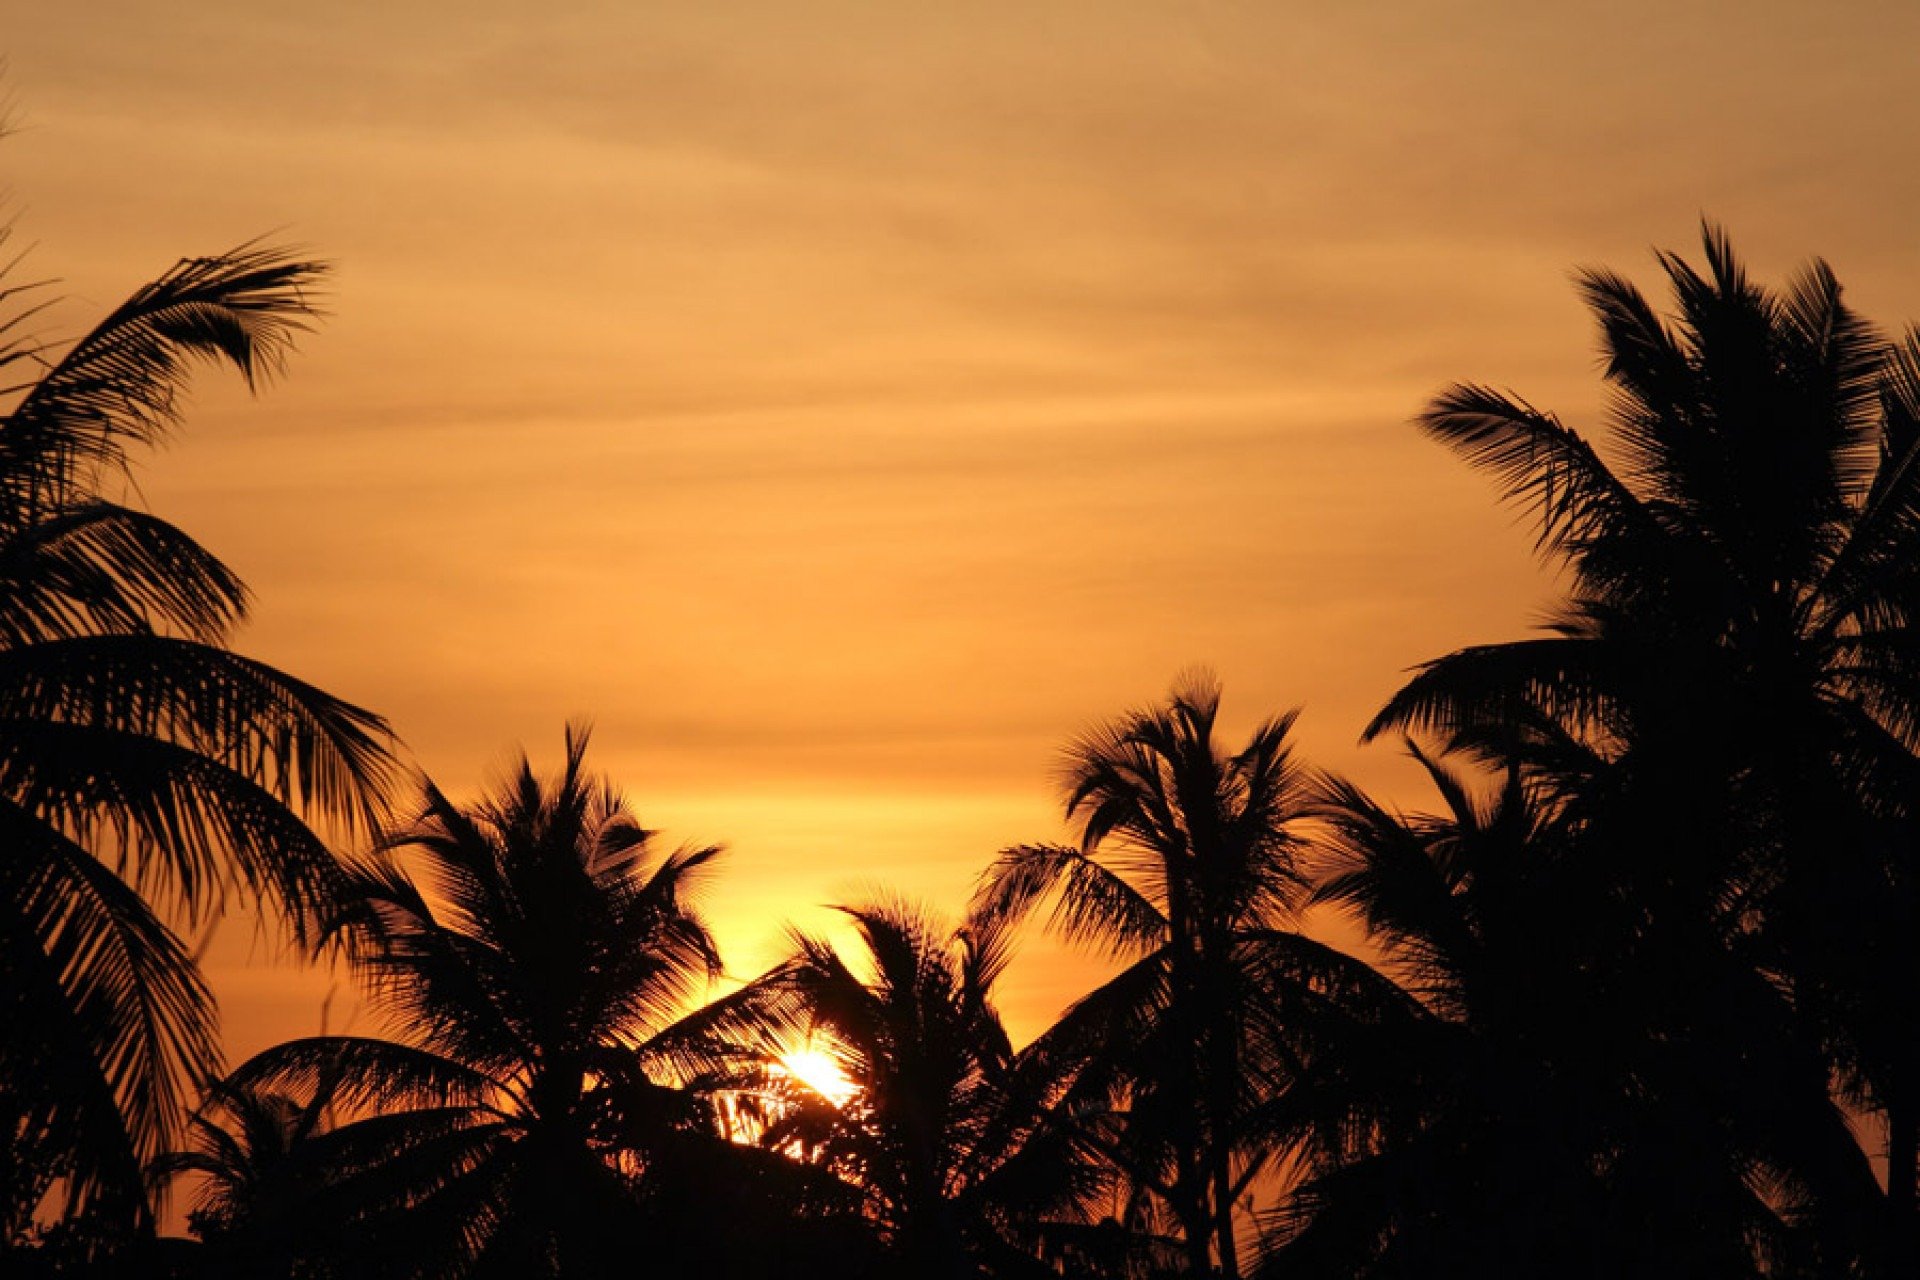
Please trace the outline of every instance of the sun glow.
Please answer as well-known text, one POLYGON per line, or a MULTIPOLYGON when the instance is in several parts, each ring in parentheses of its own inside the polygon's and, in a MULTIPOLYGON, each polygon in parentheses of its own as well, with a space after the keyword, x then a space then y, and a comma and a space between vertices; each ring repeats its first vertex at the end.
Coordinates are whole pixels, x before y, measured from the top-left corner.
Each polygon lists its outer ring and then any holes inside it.
POLYGON ((831 1055, 817 1049, 805 1048, 782 1055, 779 1062, 785 1073, 837 1107, 843 1105, 858 1091, 858 1087, 843 1071, 831 1055))

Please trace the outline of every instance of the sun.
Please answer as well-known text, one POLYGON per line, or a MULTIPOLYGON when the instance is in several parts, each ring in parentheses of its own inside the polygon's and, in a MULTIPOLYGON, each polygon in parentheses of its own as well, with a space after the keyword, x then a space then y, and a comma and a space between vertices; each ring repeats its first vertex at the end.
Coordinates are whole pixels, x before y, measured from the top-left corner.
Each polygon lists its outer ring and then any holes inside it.
POLYGON ((785 1073, 825 1099, 836 1107, 841 1106, 858 1091, 858 1086, 848 1078, 831 1055, 817 1049, 803 1048, 781 1055, 779 1059, 780 1067, 785 1073))

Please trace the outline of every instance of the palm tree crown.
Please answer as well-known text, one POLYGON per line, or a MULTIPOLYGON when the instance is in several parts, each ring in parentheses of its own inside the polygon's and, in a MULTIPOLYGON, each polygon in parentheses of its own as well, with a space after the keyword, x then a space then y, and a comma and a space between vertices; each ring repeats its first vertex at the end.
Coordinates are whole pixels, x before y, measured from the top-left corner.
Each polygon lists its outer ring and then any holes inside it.
POLYGON ((586 734, 569 731, 564 770, 544 783, 525 760, 502 789, 473 807, 459 807, 429 782, 420 818, 385 841, 382 854, 354 865, 352 905, 338 923, 370 993, 401 1038, 326 1036, 290 1042, 265 1051, 234 1073, 236 1086, 304 1090, 327 1078, 341 1107, 380 1112, 339 1129, 335 1141, 377 1144, 385 1150, 374 1171, 384 1195, 362 1192, 366 1230, 397 1231, 412 1258, 435 1258, 468 1274, 593 1276, 614 1265, 647 1163, 684 1134, 697 1143, 713 1123, 702 1102, 671 1084, 702 1063, 697 1047, 670 1034, 675 1018, 720 971, 717 950, 691 899, 718 849, 686 848, 661 855, 614 791, 585 772, 586 734))
POLYGON ((850 962, 826 939, 796 933, 796 954, 729 1000, 743 1012, 735 1026, 757 1026, 771 1043, 798 1031, 826 1047, 853 1088, 837 1106, 803 1098, 772 1121, 762 1140, 769 1146, 796 1150, 853 1184, 901 1276, 1006 1277, 1056 1274, 1040 1257, 1086 1256, 1088 1225, 1108 1181, 1063 1124, 1048 1121, 1049 1083, 1020 1064, 992 1002, 992 989, 1010 956, 1008 930, 997 921, 971 920, 950 931, 923 910, 895 900, 842 908, 858 932, 862 953, 850 962))
POLYGON ((1281 1079, 1276 975, 1297 975, 1304 942, 1290 927, 1306 890, 1295 856, 1308 790, 1287 742, 1293 714, 1259 724, 1245 747, 1228 756, 1214 742, 1220 690, 1209 677, 1183 680, 1168 701, 1092 731, 1069 747, 1065 779, 1067 815, 1079 827, 1077 845, 1028 845, 1005 850, 984 877, 975 912, 987 920, 1018 919, 1050 900, 1049 923, 1068 937, 1131 961, 1121 974, 1073 1009, 1036 1049, 1064 1060, 1088 1053, 1104 1061, 1082 1084, 1106 1081, 1129 1097, 1128 1172, 1172 1213, 1197 1275, 1217 1266, 1237 1275, 1235 1206, 1264 1161, 1264 1152, 1247 1149, 1245 1122, 1261 1090, 1281 1079))
MULTIPOLYGON (((1664 320, 1632 284, 1608 271, 1585 272, 1579 286, 1599 322, 1611 403, 1604 451, 1550 415, 1482 386, 1458 386, 1436 399, 1420 424, 1488 472, 1537 517, 1542 547, 1570 568, 1573 591, 1544 638, 1464 649, 1427 665, 1383 710, 1371 729, 1425 728, 1553 787, 1590 865, 1594 902, 1613 902, 1612 963, 1648 996, 1635 1037, 1648 1044, 1720 1045, 1728 1078, 1768 1047, 1741 1040, 1722 982, 1771 985, 1787 995, 1793 1039, 1816 1042, 1845 1092, 1887 1115, 1894 1134, 1892 1196, 1908 1237, 1920 1135, 1920 1073, 1899 1046, 1914 1040, 1912 923, 1920 895, 1909 855, 1920 795, 1920 670, 1912 641, 1920 569, 1920 335, 1890 343, 1846 306, 1832 271, 1817 261, 1778 292, 1752 282, 1722 233, 1707 228, 1704 275, 1674 254, 1661 254, 1677 313, 1664 320)), ((1685 1113, 1726 1119, 1727 1095, 1695 1098, 1685 1113)))

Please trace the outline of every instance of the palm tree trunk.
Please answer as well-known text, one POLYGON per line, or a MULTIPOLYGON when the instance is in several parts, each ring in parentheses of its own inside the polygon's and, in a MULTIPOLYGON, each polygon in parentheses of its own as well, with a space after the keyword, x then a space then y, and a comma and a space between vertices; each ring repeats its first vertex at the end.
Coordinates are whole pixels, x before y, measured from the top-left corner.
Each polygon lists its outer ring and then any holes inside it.
MULTIPOLYGON (((1202 1191, 1201 1195, 1183 1197, 1186 1202, 1179 1211, 1190 1276, 1195 1280, 1207 1280, 1215 1275, 1212 1257, 1212 1239, 1211 1224, 1202 1191)), ((1194 1179, 1194 1186, 1204 1185, 1197 1175, 1194 1179)))
POLYGON ((1890 1104, 1887 1111, 1888 1139, 1888 1214, 1887 1275, 1892 1276, 1912 1276, 1920 1262, 1920 1239, 1916 1239, 1916 1190, 1920 1180, 1920 1113, 1905 1102, 1890 1104))
POLYGON ((1175 1215, 1179 1220, 1191 1277, 1200 1280, 1215 1275, 1212 1260, 1213 1222, 1209 1211, 1208 1174, 1204 1158, 1204 1127, 1201 1121, 1198 1090, 1194 1087, 1194 1061, 1183 1054, 1180 1085, 1189 1105, 1185 1113, 1187 1119, 1174 1134, 1176 1174, 1173 1186, 1175 1215))
POLYGON ((1212 1197, 1221 1273, 1230 1280, 1240 1280, 1234 1232, 1233 1214, 1234 1196, 1229 1146, 1223 1138, 1216 1135, 1212 1157, 1212 1197))
POLYGON ((1204 1159, 1210 1184, 1211 1232, 1215 1238, 1221 1274, 1232 1280, 1240 1280, 1233 1217, 1235 1196, 1232 1163, 1234 1127, 1239 1091, 1239 1027, 1235 1009, 1223 993, 1231 989, 1230 963, 1222 963, 1231 946, 1217 935, 1208 939, 1205 957, 1206 968, 1203 1045, 1205 1077, 1201 1085, 1208 1105, 1203 1136, 1205 1144, 1204 1159))
POLYGON ((1198 1005, 1202 995, 1198 978, 1192 912, 1183 868, 1168 866, 1169 975, 1170 988, 1169 1019, 1173 1029, 1170 1081, 1175 1095, 1185 1105, 1176 1111, 1180 1118, 1172 1135, 1176 1167, 1174 1212, 1179 1221, 1191 1276, 1198 1280, 1213 1275, 1212 1256, 1213 1225, 1208 1203, 1208 1173, 1204 1157, 1206 1128, 1204 1112, 1208 1100, 1202 1090, 1204 1049, 1200 1032, 1205 1022, 1198 1005))

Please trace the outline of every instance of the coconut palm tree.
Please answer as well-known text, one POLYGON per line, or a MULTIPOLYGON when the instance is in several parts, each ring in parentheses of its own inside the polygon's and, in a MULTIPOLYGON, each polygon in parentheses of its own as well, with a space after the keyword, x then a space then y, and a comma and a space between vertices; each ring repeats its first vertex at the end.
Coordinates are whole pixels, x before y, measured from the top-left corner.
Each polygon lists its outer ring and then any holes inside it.
POLYGON ((699 1039, 675 1030, 674 1021, 720 971, 719 956, 693 901, 719 849, 689 847, 662 854, 613 790, 585 771, 586 732, 568 730, 564 770, 547 783, 525 761, 496 793, 470 807, 458 806, 428 781, 421 815, 353 868, 354 904, 338 925, 373 1002, 393 1027, 394 1038, 321 1035, 265 1050, 233 1074, 238 1088, 305 1091, 330 1078, 335 1106, 358 1118, 332 1134, 334 1144, 359 1144, 356 1202, 393 1211, 361 1210, 364 1231, 387 1242, 401 1274, 593 1276, 618 1270, 643 1220, 651 1173, 728 1151, 707 1099, 676 1086, 718 1061, 699 1039))
POLYGON ((1623 978, 1607 946, 1622 930, 1594 867, 1563 824, 1559 799, 1512 768, 1488 797, 1476 796, 1463 777, 1415 751, 1447 806, 1440 816, 1390 812, 1345 782, 1328 782, 1315 900, 1350 910, 1407 999, 1370 1002, 1365 1018, 1329 1019, 1290 1087, 1261 1118, 1305 1169, 1268 1223, 1271 1249, 1260 1274, 1569 1276, 1751 1274, 1757 1256, 1770 1276, 1839 1274, 1850 1261, 1845 1236, 1876 1195, 1871 1168, 1827 1094, 1824 1061, 1791 1036, 1791 1017, 1773 987, 1733 968, 1715 983, 1725 1024, 1755 1027, 1774 1041, 1774 1052, 1745 1063, 1737 1086, 1702 1097, 1691 1076, 1727 1065, 1695 1043, 1643 1043, 1628 1032, 1653 994, 1623 978))
POLYGON ((1093 1156, 1046 1077, 1018 1059, 992 1002, 992 990, 1010 955, 1008 930, 1000 921, 970 920, 951 930, 920 907, 889 900, 841 908, 860 937, 861 953, 849 961, 828 939, 798 932, 795 954, 718 1007, 736 1035, 756 1031, 769 1052, 797 1033, 829 1054, 850 1087, 838 1102, 800 1094, 772 1116, 761 1142, 823 1166, 858 1190, 866 1217, 883 1238, 892 1275, 966 1280, 1052 1275, 1071 1259, 1073 1274, 1110 1274, 1092 1269, 1124 1263, 1128 1245, 1093 1223, 1111 1190, 1111 1175, 1093 1156))
POLYGON ((1705 275, 1675 255, 1661 254, 1677 313, 1663 320, 1633 285, 1608 271, 1583 273, 1579 288, 1599 321, 1611 402, 1604 451, 1551 415, 1483 386, 1457 386, 1436 399, 1420 425, 1495 477, 1538 521, 1542 550, 1569 569, 1572 593, 1545 637, 1463 650, 1428 664, 1383 710, 1369 732, 1412 727, 1518 765, 1560 789, 1586 855, 1607 869, 1600 891, 1632 913, 1609 945, 1652 1000, 1634 1031, 1665 1043, 1722 1041, 1726 1069, 1770 1051, 1720 1021, 1715 981, 1744 970, 1786 993, 1797 1038, 1818 1040, 1846 1097, 1883 1116, 1890 1134, 1890 1236, 1910 1264, 1915 1241, 1914 1190, 1920 1171, 1920 1064, 1902 1047, 1916 1041, 1912 924, 1920 915, 1912 837, 1920 793, 1920 667, 1913 638, 1920 554, 1920 335, 1890 343, 1845 306, 1833 272, 1817 261, 1778 292, 1752 282, 1722 233, 1705 229, 1705 275), (1577 741, 1575 757, 1538 746, 1577 741))
POLYGON ((983 877, 974 912, 984 921, 1016 921, 1046 904, 1048 925, 1069 938, 1128 962, 1121 974, 1069 1011, 1035 1048, 1076 1077, 1075 1097, 1106 1096, 1127 1106, 1126 1133, 1111 1153, 1170 1215, 1187 1253, 1189 1273, 1239 1275, 1236 1207, 1271 1155, 1245 1123, 1262 1097, 1284 1088, 1290 1055, 1283 1005, 1352 981, 1368 984, 1360 965, 1301 937, 1292 927, 1306 894, 1295 828, 1309 801, 1306 779, 1287 742, 1293 714, 1259 724, 1245 747, 1229 756, 1214 741, 1220 689, 1210 677, 1194 676, 1179 682, 1168 701, 1090 731, 1067 749, 1066 814, 1079 830, 1076 845, 1025 845, 1005 850, 983 877))
POLYGON ((330 1090, 324 1082, 309 1098, 244 1088, 216 1082, 190 1124, 190 1147, 163 1155, 148 1171, 155 1180, 190 1175, 199 1178, 189 1224, 204 1244, 195 1275, 288 1279, 352 1274, 352 1270, 327 1265, 328 1252, 342 1253, 350 1220, 330 1212, 322 1201, 333 1181, 327 1139, 331 1126, 330 1090))
POLYGON ((120 500, 133 450, 164 438, 178 423, 183 383, 195 362, 226 363, 255 385, 278 369, 292 339, 313 315, 310 291, 322 267, 250 245, 222 256, 186 260, 137 292, 76 343, 60 348, 27 337, 23 288, 0 288, 0 303, 16 310, 0 327, 0 375, 16 378, 0 399, 0 575, 0 891, 0 1155, 5 1157, 5 1240, 13 1241, 39 1216, 91 1217, 121 1235, 147 1220, 140 1169, 176 1143, 197 1082, 219 1074, 213 1000, 174 925, 197 926, 230 901, 267 904, 305 942, 339 887, 334 859, 301 815, 371 819, 389 766, 383 721, 225 647, 246 612, 246 590, 230 569, 174 525, 120 500))

